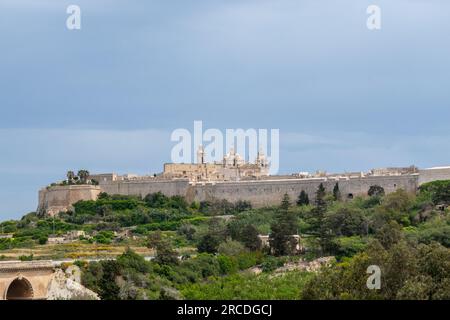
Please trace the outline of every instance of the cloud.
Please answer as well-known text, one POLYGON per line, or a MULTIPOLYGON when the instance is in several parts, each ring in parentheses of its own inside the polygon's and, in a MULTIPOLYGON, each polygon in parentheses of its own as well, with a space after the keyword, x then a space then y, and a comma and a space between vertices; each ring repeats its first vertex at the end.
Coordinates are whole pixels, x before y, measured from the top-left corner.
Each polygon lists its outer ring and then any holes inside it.
POLYGON ((58 129, 0 129, 0 147, 5 151, 5 155, 0 159, 0 172, 28 173, 37 171, 46 172, 54 172, 55 168, 62 169, 61 176, 68 169, 75 169, 83 167, 91 170, 121 170, 129 168, 142 172, 147 172, 151 170, 161 170, 161 163, 167 160, 170 140, 170 133, 159 130, 129 130, 125 131, 115 130, 58 129))
POLYGON ((38 190, 52 182, 64 179, 67 170, 87 169, 93 172, 109 172, 147 174, 162 172, 163 162, 170 162, 170 132, 155 130, 130 130, 126 131, 114 130, 53 129, 0 129, 0 147, 2 154, 0 161, 0 220, 20 217, 25 213, 36 209, 38 190))
POLYGON ((281 133, 280 142, 281 148, 280 157, 281 169, 286 173, 301 171, 308 171, 325 170, 329 172, 364 171, 374 168, 383 167, 416 165, 423 168, 427 167, 450 164, 450 138, 448 134, 436 135, 432 134, 400 135, 393 137, 389 135, 375 134, 360 132, 348 132, 344 130, 342 131, 323 132, 319 134, 297 133, 281 133))

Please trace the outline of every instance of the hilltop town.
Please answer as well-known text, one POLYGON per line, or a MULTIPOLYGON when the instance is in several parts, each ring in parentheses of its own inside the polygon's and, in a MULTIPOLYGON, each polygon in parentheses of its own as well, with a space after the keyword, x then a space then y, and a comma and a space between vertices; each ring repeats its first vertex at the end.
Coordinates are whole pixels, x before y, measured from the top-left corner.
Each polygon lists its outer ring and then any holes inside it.
POLYGON ((7 299, 157 299, 270 299, 323 298, 329 288, 321 287, 332 279, 343 279, 341 272, 350 274, 361 283, 366 282, 358 272, 361 259, 370 259, 370 263, 392 268, 392 259, 401 250, 408 259, 396 261, 398 268, 408 270, 408 277, 400 279, 394 271, 388 276, 396 290, 373 292, 365 288, 349 288, 346 282, 336 282, 334 292, 351 292, 354 299, 368 298, 387 299, 411 297, 412 292, 407 288, 412 278, 429 279, 423 286, 429 286, 423 299, 441 299, 450 297, 447 284, 450 275, 426 273, 429 268, 445 269, 439 265, 450 261, 450 167, 418 168, 414 166, 335 174, 320 172, 270 176, 268 159, 260 152, 252 164, 245 161, 232 149, 221 162, 207 163, 200 148, 197 164, 165 164, 162 173, 148 176, 105 174, 91 174, 88 170, 68 171, 65 179, 40 189, 38 210, 25 215, 19 220, 0 222, 0 295, 7 299), (343 270, 338 264, 344 260, 348 262, 343 270), (20 279, 14 275, 18 272, 23 273, 20 279), (330 273, 321 273, 325 267, 330 273), (73 278, 72 271, 80 275, 73 278))
POLYGON ((289 175, 269 175, 269 163, 263 153, 259 152, 253 163, 246 162, 232 149, 224 157, 222 162, 209 163, 205 162, 204 149, 200 147, 197 153, 198 163, 189 164, 165 163, 162 173, 146 176, 140 176, 131 174, 119 175, 112 173, 89 174, 86 170, 81 170, 81 175, 75 182, 73 172, 68 172, 67 179, 50 185, 39 191, 39 202, 37 212, 42 215, 53 215, 69 210, 74 203, 81 200, 95 200, 102 193, 145 197, 148 194, 160 192, 167 196, 182 196, 189 202, 211 201, 220 199, 224 199, 231 202, 244 201, 249 201, 253 207, 266 207, 278 204, 285 193, 295 199, 303 190, 312 200, 319 185, 323 184, 327 190, 332 190, 337 182, 345 199, 351 199, 357 196, 366 195, 370 187, 376 185, 381 186, 387 194, 400 189, 415 193, 421 184, 433 181, 450 179, 450 167, 438 167, 422 169, 413 166, 401 168, 387 168, 373 169, 368 172, 351 172, 332 174, 322 171, 318 171, 314 173, 300 172, 289 175))

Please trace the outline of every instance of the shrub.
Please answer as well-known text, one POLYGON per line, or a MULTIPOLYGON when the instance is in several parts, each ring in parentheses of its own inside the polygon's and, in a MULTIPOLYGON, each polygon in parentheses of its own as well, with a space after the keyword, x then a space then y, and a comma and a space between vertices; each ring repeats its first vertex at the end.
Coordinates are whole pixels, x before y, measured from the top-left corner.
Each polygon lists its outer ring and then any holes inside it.
POLYGON ((245 248, 240 242, 231 240, 227 240, 227 241, 220 243, 217 250, 219 254, 230 256, 236 256, 240 254, 245 252, 246 250, 245 248))
POLYGON ((431 199, 434 204, 450 204, 450 180, 441 180, 439 181, 435 181, 427 183, 421 185, 419 189, 421 194, 427 196, 431 199))
POLYGON ((48 239, 48 237, 46 236, 42 236, 38 239, 38 243, 41 245, 43 245, 47 243, 48 239))
POLYGON ((236 259, 232 257, 225 255, 222 254, 217 257, 222 275, 223 274, 230 274, 236 272, 238 269, 238 264, 236 259))

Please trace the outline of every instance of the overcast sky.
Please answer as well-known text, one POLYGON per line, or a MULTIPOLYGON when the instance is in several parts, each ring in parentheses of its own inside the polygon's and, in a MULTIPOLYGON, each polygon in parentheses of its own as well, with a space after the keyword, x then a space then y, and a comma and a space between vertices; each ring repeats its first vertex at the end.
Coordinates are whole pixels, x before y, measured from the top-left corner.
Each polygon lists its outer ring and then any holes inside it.
POLYGON ((37 190, 53 181, 63 179, 67 170, 85 168, 92 172, 145 173, 161 172, 163 162, 170 162, 171 132, 179 127, 193 130, 193 120, 202 120, 204 128, 280 128, 280 173, 325 170, 330 172, 367 170, 374 167, 415 165, 425 167, 450 164, 450 2, 446 0, 192 0, 128 1, 76 0, 0 0, 0 219, 17 218, 37 208, 37 190), (366 10, 369 4, 378 4, 382 11, 382 30, 368 31, 366 10), (81 6, 81 30, 70 31, 66 27, 66 9, 71 3, 81 6))

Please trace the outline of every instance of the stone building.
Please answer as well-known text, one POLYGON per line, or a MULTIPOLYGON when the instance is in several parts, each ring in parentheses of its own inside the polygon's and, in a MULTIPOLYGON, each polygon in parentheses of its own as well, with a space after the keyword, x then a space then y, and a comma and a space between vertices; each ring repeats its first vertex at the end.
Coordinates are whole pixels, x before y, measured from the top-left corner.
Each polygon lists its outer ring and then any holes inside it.
MULTIPOLYGON (((259 240, 260 239, 262 248, 269 248, 270 250, 270 235, 258 235, 259 240)), ((304 250, 303 246, 301 244, 301 239, 300 235, 296 234, 298 235, 291 235, 291 237, 295 239, 296 247, 295 245, 295 250, 298 252, 300 252, 304 250)))
POLYGON ((328 174, 323 171, 313 175, 305 174, 274 176, 267 175, 268 169, 267 162, 263 154, 259 154, 254 164, 243 163, 238 155, 232 149, 221 163, 205 163, 204 157, 199 156, 199 164, 165 164, 163 174, 155 176, 121 176, 114 174, 93 175, 98 178, 99 185, 84 185, 50 186, 39 190, 38 214, 54 215, 60 212, 69 210, 73 204, 80 200, 95 200, 102 191, 109 194, 145 196, 151 193, 161 192, 169 197, 177 195, 185 197, 188 202, 197 201, 210 201, 224 199, 233 202, 240 200, 249 201, 253 207, 260 207, 278 205, 286 192, 292 199, 296 199, 302 190, 308 194, 310 200, 314 201, 316 191, 319 185, 323 184, 327 192, 332 192, 334 185, 338 183, 343 200, 350 200, 357 196, 366 196, 370 187, 374 185, 381 186, 387 194, 402 189, 411 193, 416 193, 420 184, 432 181, 450 179, 450 167, 440 167, 425 169, 418 169, 414 167, 377 169, 367 172, 355 172, 336 174, 328 174))
POLYGON ((192 182, 211 181, 237 181, 248 178, 258 178, 269 175, 269 166, 266 156, 260 151, 258 153, 254 163, 246 163, 239 154, 235 152, 234 148, 231 148, 229 152, 223 158, 222 162, 206 163, 204 148, 200 146, 197 152, 198 163, 193 164, 175 163, 168 163, 164 164, 164 171, 162 176, 165 178, 170 179, 184 178, 192 182))

